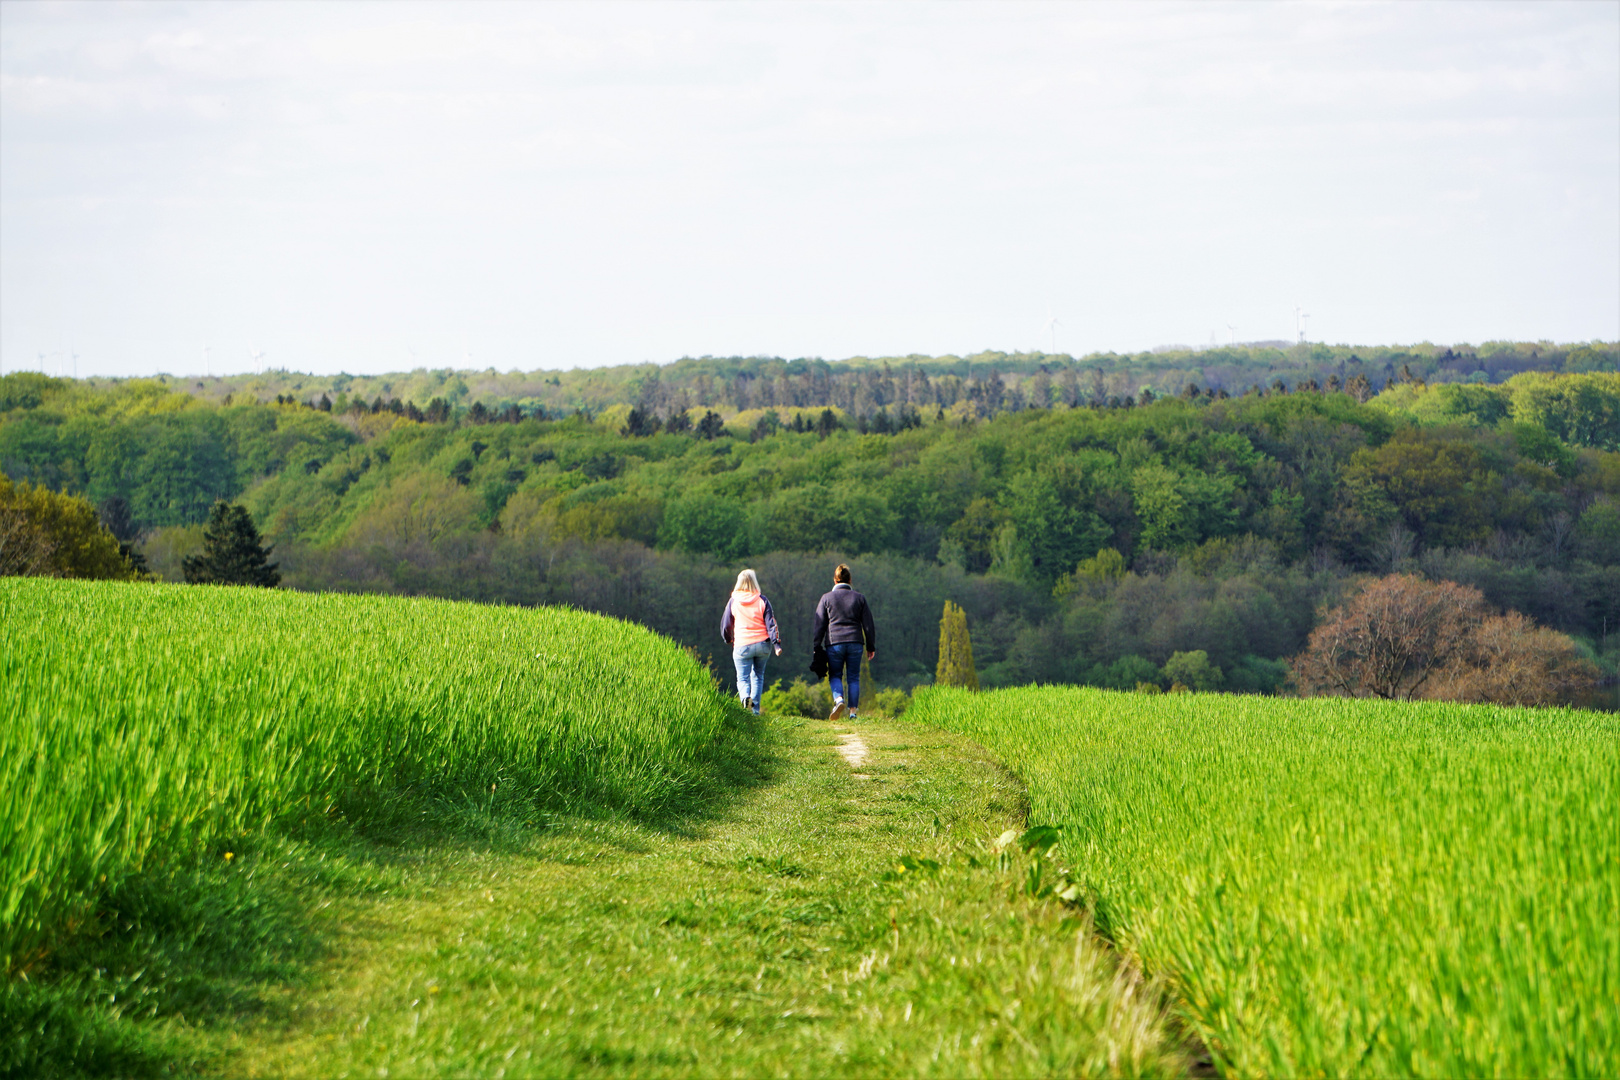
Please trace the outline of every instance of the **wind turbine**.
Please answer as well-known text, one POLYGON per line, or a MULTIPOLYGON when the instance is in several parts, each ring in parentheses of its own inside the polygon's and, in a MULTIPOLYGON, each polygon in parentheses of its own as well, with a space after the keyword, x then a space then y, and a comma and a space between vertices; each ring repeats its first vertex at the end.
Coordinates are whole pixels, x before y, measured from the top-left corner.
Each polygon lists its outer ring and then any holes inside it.
POLYGON ((1310 317, 1310 313, 1306 312, 1302 312, 1300 316, 1302 327, 1300 335, 1301 344, 1305 342, 1308 336, 1308 321, 1310 317))
POLYGON ((1057 327, 1062 323, 1052 313, 1043 328, 1050 334, 1051 346, 1051 355, 1056 355, 1055 332, 1057 327))
POLYGON ((1235 332, 1235 327, 1231 323, 1226 324, 1229 331, 1230 337, 1230 343, 1235 346, 1235 341, 1236 337, 1235 332))
POLYGON ((263 374, 262 362, 265 355, 262 351, 256 351, 250 347, 249 351, 250 357, 254 363, 258 374, 263 374))

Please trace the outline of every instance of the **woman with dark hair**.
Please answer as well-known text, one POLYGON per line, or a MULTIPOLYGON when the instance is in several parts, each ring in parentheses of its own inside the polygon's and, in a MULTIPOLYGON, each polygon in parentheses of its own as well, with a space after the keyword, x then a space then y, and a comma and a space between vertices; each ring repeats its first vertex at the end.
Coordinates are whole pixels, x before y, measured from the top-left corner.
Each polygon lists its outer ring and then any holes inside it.
POLYGON ((775 656, 781 654, 780 634, 770 602, 762 595, 755 570, 745 569, 740 572, 723 614, 721 629, 724 640, 733 647, 733 658, 737 676, 738 694, 744 705, 758 715, 764 686, 764 675, 767 659, 774 649, 775 656))
POLYGON ((875 659, 875 632, 873 619, 864 596, 852 589, 850 567, 841 563, 835 570, 833 589, 822 596, 816 608, 812 639, 814 645, 825 645, 829 679, 834 701, 831 719, 856 718, 859 698, 859 677, 863 648, 868 661, 875 659))

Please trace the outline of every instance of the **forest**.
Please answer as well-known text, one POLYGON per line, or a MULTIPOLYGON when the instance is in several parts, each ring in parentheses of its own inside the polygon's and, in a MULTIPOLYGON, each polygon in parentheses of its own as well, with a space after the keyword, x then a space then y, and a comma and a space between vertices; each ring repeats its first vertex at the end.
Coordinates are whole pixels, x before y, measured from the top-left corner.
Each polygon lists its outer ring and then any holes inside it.
POLYGON ((686 360, 669 366, 538 373, 417 373, 364 380, 275 374, 216 380, 62 380, 25 372, 0 378, 0 467, 8 477, 86 496, 112 531, 158 575, 177 580, 216 501, 243 503, 273 548, 285 585, 299 589, 427 595, 516 604, 564 604, 638 620, 691 647, 729 678, 717 627, 735 570, 753 565, 782 618, 788 651, 768 674, 789 680, 807 673, 809 614, 837 561, 848 560, 879 621, 878 683, 908 689, 933 677, 943 603, 966 610, 981 684, 1076 683, 1129 688, 1158 677, 1171 657, 1203 650, 1226 690, 1275 691, 1322 613, 1371 575, 1404 572, 1478 588, 1491 606, 1568 634, 1613 680, 1620 652, 1620 388, 1613 345, 1540 345, 1465 348, 1256 347, 1097 357, 892 358, 882 361, 686 360))

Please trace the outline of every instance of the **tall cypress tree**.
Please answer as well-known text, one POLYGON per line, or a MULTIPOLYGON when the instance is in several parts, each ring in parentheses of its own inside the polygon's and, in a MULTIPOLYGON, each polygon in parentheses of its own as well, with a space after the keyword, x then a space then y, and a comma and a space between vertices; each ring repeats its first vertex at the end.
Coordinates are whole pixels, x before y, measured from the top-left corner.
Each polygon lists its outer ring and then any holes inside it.
POLYGON ((260 535, 245 507, 222 502, 215 503, 204 531, 204 547, 200 555, 183 559, 182 568, 186 582, 193 584, 213 584, 275 587, 281 579, 276 564, 267 561, 272 548, 260 544, 260 535))
POLYGON ((936 685, 964 687, 976 691, 979 687, 965 611, 947 599, 944 606, 940 627, 939 659, 936 674, 936 685))

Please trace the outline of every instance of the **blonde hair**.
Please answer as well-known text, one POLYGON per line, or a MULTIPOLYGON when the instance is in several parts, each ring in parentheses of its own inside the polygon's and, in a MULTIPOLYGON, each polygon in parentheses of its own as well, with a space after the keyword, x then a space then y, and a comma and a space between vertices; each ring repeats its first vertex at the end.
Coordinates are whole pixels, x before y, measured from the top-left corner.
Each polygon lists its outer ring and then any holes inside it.
POLYGON ((751 569, 744 569, 739 573, 733 591, 758 595, 761 591, 755 571, 751 569))

